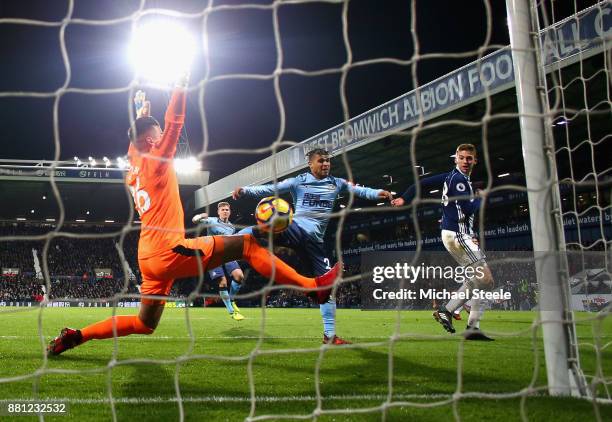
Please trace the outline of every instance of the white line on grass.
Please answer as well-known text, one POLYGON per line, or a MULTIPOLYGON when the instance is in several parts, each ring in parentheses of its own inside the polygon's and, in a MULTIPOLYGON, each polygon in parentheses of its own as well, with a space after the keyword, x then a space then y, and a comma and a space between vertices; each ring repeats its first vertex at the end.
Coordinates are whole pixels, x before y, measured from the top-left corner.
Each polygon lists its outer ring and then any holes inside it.
MULTIPOLYGON (((0 399, 0 403, 29 402, 62 402, 72 404, 107 404, 111 401, 107 398, 72 398, 40 397, 35 399, 22 398, 0 399)), ((250 403, 252 398, 244 396, 205 396, 201 397, 182 397, 180 401, 184 403, 221 403, 225 402, 240 403, 250 403)), ((489 393, 465 392, 463 397, 454 397, 458 400, 465 398, 508 399, 525 396, 536 397, 546 397, 546 395, 536 392, 523 392, 519 391, 512 393, 501 393, 493 394, 489 393)), ((142 404, 175 403, 179 401, 178 397, 161 397, 125 397, 113 398, 114 404, 142 404)), ((324 401, 385 401, 389 398, 387 394, 355 394, 353 395, 333 395, 320 397, 324 401)), ((439 401, 452 399, 454 394, 446 394, 436 393, 434 394, 393 394, 392 403, 409 400, 430 400, 439 401)), ((317 401, 317 396, 296 395, 292 396, 255 396, 255 402, 302 402, 317 401)), ((612 404, 612 400, 604 398, 597 398, 594 400, 601 404, 612 404)), ((585 397, 578 399, 590 400, 594 399, 585 397)))
MULTIPOLYGON (((32 401, 43 401, 64 402, 72 404, 104 404, 109 403, 109 398, 71 398, 42 397, 35 399, 24 399, 20 398, 10 399, 0 399, 0 403, 32 401)), ((202 397, 182 397, 181 402, 188 403, 223 402, 238 402, 251 403, 251 398, 247 396, 204 396, 202 397)), ((161 397, 122 397, 114 398, 113 402, 119 404, 144 404, 167 403, 174 403, 178 401, 177 397, 161 397)), ((322 400, 335 401, 383 400, 387 400, 388 394, 356 394, 354 395, 338 395, 322 396, 322 400)), ((256 396, 255 402, 284 402, 288 401, 297 402, 317 401, 317 396, 297 395, 292 396, 256 396)), ((393 400, 419 399, 447 399, 452 397, 452 394, 393 394, 393 400)))

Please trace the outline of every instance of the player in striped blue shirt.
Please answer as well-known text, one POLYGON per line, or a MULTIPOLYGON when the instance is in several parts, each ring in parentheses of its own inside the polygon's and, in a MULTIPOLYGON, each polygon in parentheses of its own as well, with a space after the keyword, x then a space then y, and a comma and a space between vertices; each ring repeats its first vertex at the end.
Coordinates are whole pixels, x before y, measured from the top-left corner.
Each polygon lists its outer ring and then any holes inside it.
MULTIPOLYGON (((243 187, 236 188, 233 194, 234 199, 245 197, 257 198, 279 194, 290 193, 293 199, 295 212, 292 223, 286 230, 275 236, 275 245, 288 247, 294 249, 305 263, 309 264, 314 275, 325 274, 332 266, 327 254, 323 242, 325 232, 336 200, 342 192, 353 192, 355 196, 369 200, 392 199, 391 193, 385 190, 356 186, 344 179, 330 176, 331 161, 329 153, 325 150, 318 148, 309 152, 307 156, 310 171, 274 184, 243 187)), ((324 330, 323 343, 343 344, 350 343, 336 335, 335 326, 336 304, 334 297, 320 306, 324 330)), ((252 233, 256 238, 266 241, 268 234, 259 232, 256 227, 249 227, 239 233, 252 233)))
MULTIPOLYGON (((245 319, 236 304, 234 299, 240 288, 244 279, 244 274, 237 261, 230 261, 209 271, 209 276, 213 282, 218 282, 220 296, 227 310, 232 318, 237 321, 245 319), (228 293, 228 279, 231 279, 230 289, 228 293)), ((203 224, 207 226, 207 236, 220 235, 233 235, 237 231, 229 219, 231 212, 230 204, 227 202, 220 202, 217 207, 217 211, 218 217, 210 217, 205 213, 195 215, 192 220, 196 224, 203 224)))
MULTIPOLYGON (((470 177, 474 166, 477 162, 477 152, 475 146, 471 144, 462 144, 457 147, 455 158, 456 167, 450 172, 433 176, 423 179, 419 182, 423 188, 443 184, 442 200, 443 212, 441 227, 441 235, 444 246, 458 264, 464 267, 471 266, 482 270, 482 277, 475 276, 465 282, 459 289, 457 293, 470 292, 475 289, 484 290, 491 290, 493 286, 493 278, 490 270, 486 263, 484 254, 480 249, 477 237, 473 229, 474 217, 479 209, 481 200, 473 189, 470 177)), ((480 321, 484 312, 485 299, 472 298, 470 312, 466 334, 466 340, 493 340, 480 332, 480 321)), ((440 307, 433 314, 435 319, 450 333, 455 332, 452 322, 452 314, 463 306, 469 299, 451 299, 447 304, 440 307)), ((392 206, 401 206, 413 199, 415 190, 413 185, 401 197, 392 201, 392 206)))

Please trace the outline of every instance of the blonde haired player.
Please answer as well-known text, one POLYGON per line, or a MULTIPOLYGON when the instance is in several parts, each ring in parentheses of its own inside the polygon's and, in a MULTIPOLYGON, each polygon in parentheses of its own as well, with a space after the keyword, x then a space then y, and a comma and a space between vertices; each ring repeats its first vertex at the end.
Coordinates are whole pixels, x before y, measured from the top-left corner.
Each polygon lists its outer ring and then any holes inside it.
MULTIPOLYGON (((239 290, 244 279, 244 274, 237 261, 230 261, 208 271, 212 281, 218 283, 220 296, 226 308, 232 319, 239 321, 245 319, 237 305, 234 299, 239 290), (228 279, 231 280, 229 292, 228 289, 228 279)), ((192 219, 193 224, 199 224, 206 225, 207 229, 207 235, 233 235, 237 231, 229 219, 231 212, 230 204, 227 202, 219 202, 217 206, 217 211, 218 217, 209 217, 207 213, 196 214, 192 219)))
MULTIPOLYGON (((473 168, 477 163, 477 150, 473 144, 461 144, 457 147, 454 161, 456 166, 451 172, 429 177, 420 181, 423 186, 430 186, 443 183, 442 203, 443 207, 443 215, 441 224, 442 234, 442 240, 445 247, 458 264, 464 267, 471 266, 481 271, 474 271, 475 276, 468 280, 457 290, 461 293, 465 292, 468 297, 473 289, 486 290, 491 290, 494 284, 491 272, 485 261, 485 255, 480 249, 476 235, 473 229, 474 217, 480 206, 480 199, 472 186, 470 178, 473 168)), ((485 299, 472 298, 465 338, 469 340, 493 340, 480 331, 480 321, 484 312, 485 299)), ((463 299, 452 299, 434 311, 433 315, 435 320, 441 324, 445 330, 451 333, 455 332, 452 320, 454 312, 461 309, 470 298, 463 299)), ((415 194, 413 185, 401 197, 392 201, 393 206, 402 206, 415 194)))

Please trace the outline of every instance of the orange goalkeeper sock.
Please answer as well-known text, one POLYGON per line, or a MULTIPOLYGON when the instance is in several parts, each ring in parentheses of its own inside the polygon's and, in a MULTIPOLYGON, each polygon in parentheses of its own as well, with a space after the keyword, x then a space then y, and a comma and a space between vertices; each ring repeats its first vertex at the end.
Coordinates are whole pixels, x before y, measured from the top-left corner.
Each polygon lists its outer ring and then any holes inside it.
POLYGON ((82 335, 82 343, 92 339, 105 339, 113 337, 113 320, 115 321, 116 327, 117 337, 126 336, 132 334, 151 334, 154 330, 145 325, 137 315, 118 315, 90 325, 80 330, 82 335))
POLYGON ((252 235, 243 235, 243 256, 257 272, 264 276, 269 277, 272 275, 273 267, 275 270, 275 279, 277 284, 287 284, 300 286, 306 288, 317 288, 316 283, 314 278, 305 277, 299 274, 291 267, 274 255, 266 248, 260 246, 252 235))

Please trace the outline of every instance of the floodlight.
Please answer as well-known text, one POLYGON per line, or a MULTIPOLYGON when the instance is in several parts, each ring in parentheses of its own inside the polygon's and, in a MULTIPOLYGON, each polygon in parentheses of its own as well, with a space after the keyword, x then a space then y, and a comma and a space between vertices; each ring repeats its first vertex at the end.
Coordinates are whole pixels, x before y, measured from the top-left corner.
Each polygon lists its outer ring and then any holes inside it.
POLYGON ((127 163, 125 161, 122 157, 118 157, 117 160, 117 164, 118 168, 123 169, 125 169, 127 167, 127 163))
POLYGON ((181 173, 192 173, 196 171, 200 170, 200 162, 194 157, 192 156, 184 159, 178 158, 174 160, 174 167, 176 172, 181 173))
POLYGON ((195 52, 195 39, 185 28, 173 20, 159 20, 143 22, 134 29, 132 40, 128 50, 129 59, 139 77, 155 83, 166 84, 172 83, 190 68, 195 52))

